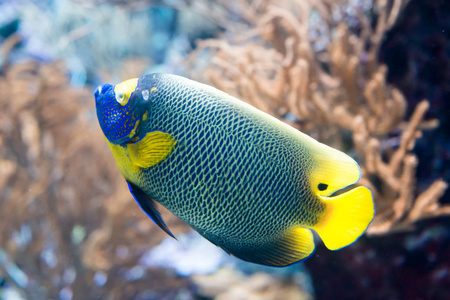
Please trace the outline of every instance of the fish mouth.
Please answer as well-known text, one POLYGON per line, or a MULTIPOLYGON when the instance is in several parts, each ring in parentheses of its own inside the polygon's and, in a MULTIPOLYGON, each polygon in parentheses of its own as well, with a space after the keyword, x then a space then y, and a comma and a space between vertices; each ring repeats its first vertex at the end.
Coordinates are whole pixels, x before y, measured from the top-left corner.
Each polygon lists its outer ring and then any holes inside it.
POLYGON ((98 88, 94 93, 95 97, 97 117, 101 128, 105 136, 110 143, 118 145, 124 144, 129 142, 136 138, 140 129, 141 117, 135 109, 132 98, 127 105, 122 105, 116 100, 115 86, 108 84, 104 84, 103 86, 98 88))

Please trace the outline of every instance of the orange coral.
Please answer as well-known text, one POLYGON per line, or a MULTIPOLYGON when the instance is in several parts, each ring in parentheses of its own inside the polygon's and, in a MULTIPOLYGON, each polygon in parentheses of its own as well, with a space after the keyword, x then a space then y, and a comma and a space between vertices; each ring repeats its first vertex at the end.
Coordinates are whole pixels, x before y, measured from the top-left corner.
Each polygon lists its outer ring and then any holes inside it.
MULTIPOLYGON (((0 262, 0 276, 6 276, 30 299, 56 299, 61 289, 71 288, 74 298, 80 299, 89 294, 93 299, 98 295, 120 298, 128 298, 159 283, 153 281, 149 284, 145 273, 140 281, 126 282, 121 274, 135 266, 143 253, 150 247, 157 244, 165 237, 165 233, 155 226, 133 200, 108 148, 96 121, 93 97, 90 91, 73 89, 69 84, 64 67, 60 63, 44 64, 31 61, 23 64, 4 65, 0 79, 0 255, 7 254, 8 264, 0 262), (105 287, 94 285, 94 274, 99 271, 108 275, 105 287)), ((165 218, 173 233, 178 233, 186 230, 186 226, 171 214, 165 218)), ((19 40, 14 36, 3 45, 3 53, 7 55, 8 51, 19 40)), ((183 285, 184 279, 170 278, 165 287, 183 285)), ((150 272, 163 279, 164 275, 155 270, 150 272)))

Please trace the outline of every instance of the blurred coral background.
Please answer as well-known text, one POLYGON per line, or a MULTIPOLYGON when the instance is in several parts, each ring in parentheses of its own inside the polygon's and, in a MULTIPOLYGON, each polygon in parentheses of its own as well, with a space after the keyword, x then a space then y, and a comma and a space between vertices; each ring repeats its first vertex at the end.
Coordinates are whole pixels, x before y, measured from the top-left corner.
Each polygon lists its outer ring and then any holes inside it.
POLYGON ((447 187, 450 180, 450 2, 443 0, 239 0, 235 1, 185 0, 59 0, 0 0, 0 299, 298 299, 450 299, 450 193, 447 187), (350 247, 336 252, 327 251, 320 242, 315 253, 309 260, 284 268, 263 267, 235 259, 202 238, 169 212, 161 208, 164 219, 179 241, 169 238, 149 219, 132 198, 106 144, 96 119, 93 92, 97 86, 106 82, 113 84, 152 72, 175 73, 215 86, 271 114, 319 140, 349 154, 357 160, 363 172, 361 184, 372 188, 378 213, 364 236, 350 247))

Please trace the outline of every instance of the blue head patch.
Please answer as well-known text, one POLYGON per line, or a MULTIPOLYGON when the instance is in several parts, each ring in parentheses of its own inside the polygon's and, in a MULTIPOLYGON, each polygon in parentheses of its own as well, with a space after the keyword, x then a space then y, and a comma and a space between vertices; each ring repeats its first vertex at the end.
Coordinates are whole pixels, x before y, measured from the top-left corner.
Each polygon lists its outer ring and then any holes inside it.
POLYGON ((109 84, 105 84, 101 87, 97 88, 94 95, 95 95, 97 115, 101 128, 104 134, 111 143, 118 144, 126 143, 135 137, 139 129, 142 115, 144 111, 136 108, 136 99, 134 91, 137 85, 137 79, 131 79, 115 86, 109 84))

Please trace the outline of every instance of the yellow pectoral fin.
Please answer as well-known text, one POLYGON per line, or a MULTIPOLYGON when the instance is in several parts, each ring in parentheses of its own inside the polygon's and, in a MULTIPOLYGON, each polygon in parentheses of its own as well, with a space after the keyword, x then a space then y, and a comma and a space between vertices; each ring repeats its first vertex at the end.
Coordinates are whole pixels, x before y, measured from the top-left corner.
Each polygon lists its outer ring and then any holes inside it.
POLYGON ((333 197, 321 197, 322 201, 326 204, 326 208, 322 218, 312 229, 316 231, 321 238, 327 248, 331 250, 338 250, 351 244, 357 240, 365 231, 374 217, 375 212, 373 198, 370 189, 360 186, 346 193, 333 197))
POLYGON ((176 143, 176 139, 169 134, 162 131, 151 131, 146 134, 144 138, 134 143, 127 144, 127 149, 128 155, 133 163, 133 164, 142 168, 147 168, 155 165, 165 159, 172 151, 176 143))

